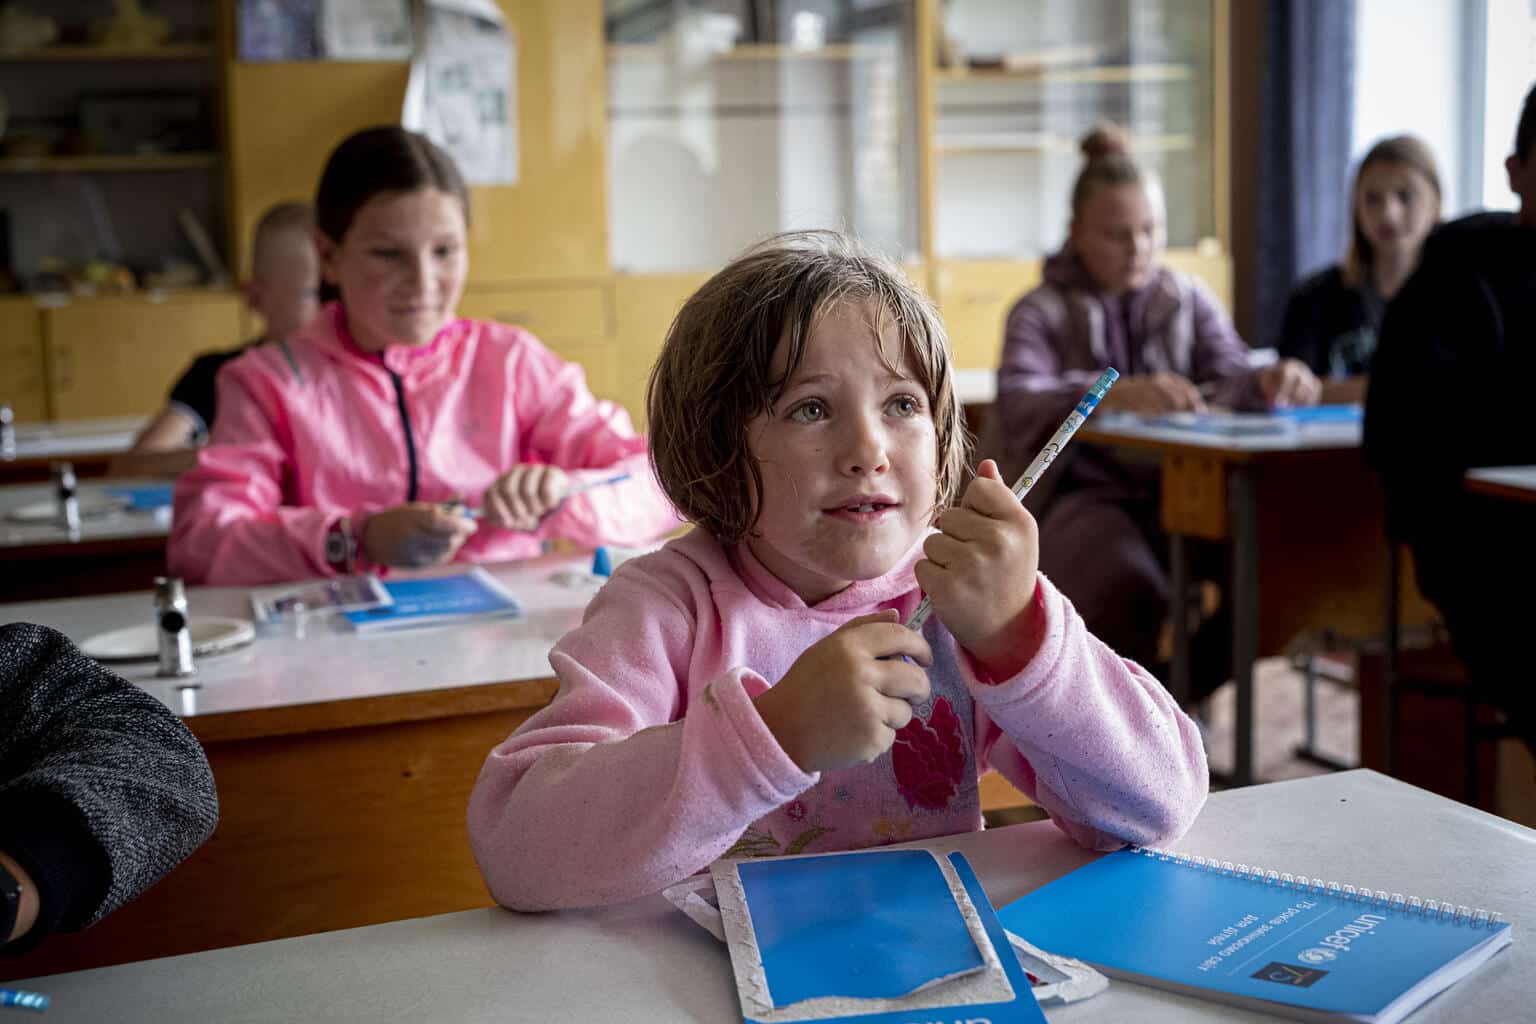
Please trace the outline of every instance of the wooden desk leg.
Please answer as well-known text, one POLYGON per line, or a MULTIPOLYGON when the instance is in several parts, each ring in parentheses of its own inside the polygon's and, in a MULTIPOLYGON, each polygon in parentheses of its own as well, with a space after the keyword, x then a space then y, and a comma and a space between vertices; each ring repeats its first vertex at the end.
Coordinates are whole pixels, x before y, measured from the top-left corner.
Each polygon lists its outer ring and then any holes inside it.
POLYGON ((1188 707, 1192 693, 1188 596, 1190 576, 1186 539, 1181 533, 1170 533, 1169 538, 1170 584, 1170 610, 1172 630, 1172 644, 1169 687, 1171 695, 1181 707, 1188 707))
POLYGON ((1233 665, 1236 690, 1235 733, 1235 752, 1232 781, 1234 786, 1245 786, 1254 783, 1253 744, 1254 713, 1253 672, 1259 646, 1259 566, 1258 515, 1254 469, 1247 465, 1237 464, 1230 468, 1228 493, 1232 528, 1232 599, 1233 665))

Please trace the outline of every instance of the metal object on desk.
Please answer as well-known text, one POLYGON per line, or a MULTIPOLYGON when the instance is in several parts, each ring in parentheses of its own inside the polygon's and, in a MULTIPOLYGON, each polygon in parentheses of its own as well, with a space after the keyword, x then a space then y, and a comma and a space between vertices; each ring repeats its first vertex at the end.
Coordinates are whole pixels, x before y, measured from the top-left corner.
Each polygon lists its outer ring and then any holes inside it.
POLYGON ((156 674, 163 677, 182 677, 194 673, 191 636, 187 619, 188 604, 183 580, 178 577, 155 577, 154 599, 158 644, 158 666, 156 674))
POLYGON ((17 455, 14 409, 7 402, 0 402, 0 461, 13 461, 17 455))
POLYGON ((71 463, 67 461, 59 461, 52 464, 52 476, 57 506, 57 520, 60 528, 68 532, 71 539, 77 539, 81 524, 76 475, 71 463))

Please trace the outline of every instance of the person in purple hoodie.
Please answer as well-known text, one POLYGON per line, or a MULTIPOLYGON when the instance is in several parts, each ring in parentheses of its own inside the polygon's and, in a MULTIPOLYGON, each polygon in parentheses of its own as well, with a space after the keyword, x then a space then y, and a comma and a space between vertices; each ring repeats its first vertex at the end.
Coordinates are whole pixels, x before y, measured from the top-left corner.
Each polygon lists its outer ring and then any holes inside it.
MULTIPOLYGON (((1096 128, 1081 142, 1086 161, 1073 187, 1070 237, 1045 263, 1043 283, 1020 299, 1007 316, 995 406, 978 454, 998 458, 1005 480, 1018 475, 1105 367, 1114 366, 1122 376, 1100 405, 1101 410, 1153 414, 1202 411, 1209 404, 1244 409, 1317 403, 1321 383, 1304 363, 1290 358, 1260 369, 1250 368, 1247 348, 1214 298, 1197 279, 1160 263, 1166 236, 1163 196, 1157 178, 1129 155, 1123 131, 1108 125, 1096 128)), ((1158 663, 1158 639, 1170 602, 1165 538, 1158 527, 1159 467, 1102 447, 1079 443, 1066 452, 1028 504, 1041 518, 1041 568, 1074 604, 1092 632, 1121 653, 1150 667, 1158 663)), ((1221 624, 1213 620, 1197 635, 1194 684, 1199 697, 1226 679, 1227 660, 1209 642, 1221 639, 1221 624)))

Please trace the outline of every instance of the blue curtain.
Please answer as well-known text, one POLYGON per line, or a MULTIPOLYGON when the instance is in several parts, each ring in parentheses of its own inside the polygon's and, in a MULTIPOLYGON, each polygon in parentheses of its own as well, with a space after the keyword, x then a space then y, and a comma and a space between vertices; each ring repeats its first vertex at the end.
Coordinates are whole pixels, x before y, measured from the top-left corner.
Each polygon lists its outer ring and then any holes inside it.
POLYGON ((1349 228, 1349 188, 1355 61, 1355 0, 1267 0, 1264 6, 1259 177, 1257 195, 1255 301, 1255 341, 1271 345, 1278 336, 1288 293, 1300 277, 1340 260, 1349 228))

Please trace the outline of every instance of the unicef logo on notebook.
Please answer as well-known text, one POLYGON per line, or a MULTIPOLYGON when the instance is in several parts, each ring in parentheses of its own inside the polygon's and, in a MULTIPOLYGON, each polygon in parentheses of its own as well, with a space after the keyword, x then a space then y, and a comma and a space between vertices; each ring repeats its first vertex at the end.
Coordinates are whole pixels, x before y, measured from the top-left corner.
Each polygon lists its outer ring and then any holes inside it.
POLYGON ((1305 963, 1314 964, 1328 963, 1336 959, 1338 954, 1335 950, 1319 947, 1313 947, 1302 951, 1298 955, 1298 959, 1305 963))

